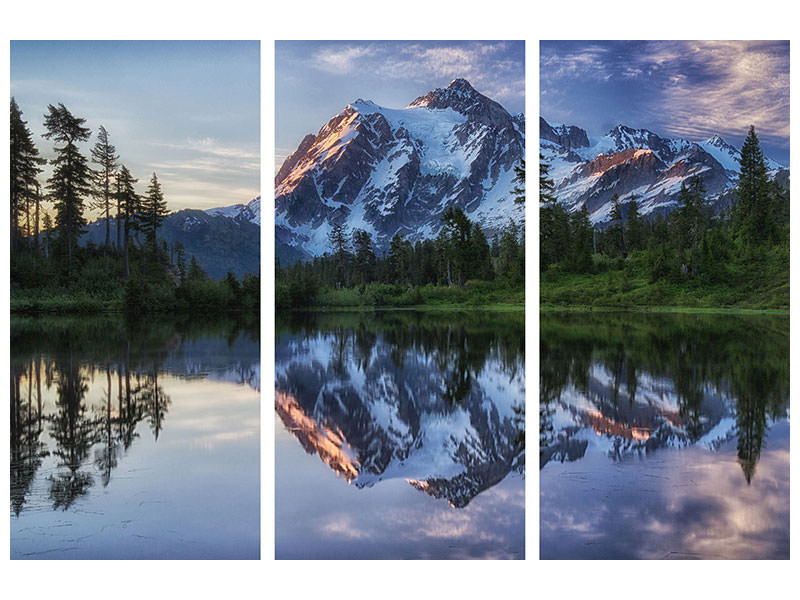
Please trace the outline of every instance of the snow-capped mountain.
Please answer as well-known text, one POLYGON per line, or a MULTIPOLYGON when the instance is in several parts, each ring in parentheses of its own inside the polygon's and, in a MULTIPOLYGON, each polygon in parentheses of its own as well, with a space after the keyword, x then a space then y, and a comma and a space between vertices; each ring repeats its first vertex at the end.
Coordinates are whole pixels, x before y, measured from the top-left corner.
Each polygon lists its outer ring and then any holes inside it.
POLYGON ((206 210, 205 212, 214 216, 224 216, 239 221, 246 221, 260 226, 260 195, 246 204, 236 204, 224 207, 218 207, 206 210))
MULTIPOLYGON (((571 211, 579 210, 585 205, 593 223, 602 223, 609 218, 612 206, 611 199, 615 192, 623 204, 633 199, 638 200, 641 214, 662 214, 671 211, 677 204, 677 197, 682 184, 696 175, 702 179, 709 198, 719 198, 734 187, 738 178, 740 151, 717 135, 705 141, 697 142, 679 138, 665 138, 645 129, 635 129, 621 124, 599 138, 590 138, 583 129, 573 125, 552 125, 540 116, 540 152, 550 167, 549 174, 555 184, 555 197, 571 211)), ((771 159, 765 159, 770 175, 774 176, 786 168, 771 159)))
POLYGON ((380 333, 367 353, 352 340, 323 333, 308 336, 282 336, 276 345, 275 409, 279 418, 309 454, 315 454, 336 473, 358 488, 370 487, 383 480, 403 479, 415 488, 458 507, 464 507, 479 493, 500 482, 508 474, 525 470, 518 411, 524 406, 524 360, 510 373, 504 368, 498 349, 488 356, 481 372, 458 376, 445 349, 422 353, 417 346, 404 350, 380 333), (457 399, 447 392, 457 390, 457 399), (357 361, 350 352, 360 353, 357 361))
POLYGON ((513 219, 518 223, 524 221, 524 209, 512 200, 514 169, 524 156, 524 115, 511 116, 501 105, 476 91, 466 80, 457 78, 445 88, 436 89, 412 101, 405 109, 389 109, 361 99, 350 104, 313 135, 307 135, 280 168, 275 181, 276 211, 276 243, 305 256, 321 255, 328 250, 328 234, 334 224, 343 224, 349 233, 358 228, 370 232, 378 248, 386 248, 396 232, 412 240, 435 237, 442 227, 441 214, 450 207, 461 207, 472 220, 479 222, 490 235, 513 219))

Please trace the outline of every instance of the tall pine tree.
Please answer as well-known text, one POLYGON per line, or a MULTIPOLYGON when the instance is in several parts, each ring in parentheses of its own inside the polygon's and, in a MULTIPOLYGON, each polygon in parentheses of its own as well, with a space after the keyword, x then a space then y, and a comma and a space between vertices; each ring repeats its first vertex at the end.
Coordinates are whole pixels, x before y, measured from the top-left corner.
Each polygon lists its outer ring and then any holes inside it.
POLYGON ((62 103, 57 106, 49 105, 44 124, 47 131, 43 136, 63 145, 54 147, 56 157, 50 161, 54 168, 52 175, 48 180, 48 187, 55 205, 56 215, 55 223, 61 245, 66 247, 68 275, 71 275, 74 252, 86 221, 84 217, 84 198, 90 193, 91 173, 86 157, 80 152, 77 143, 88 140, 91 132, 89 128, 84 127, 85 119, 73 116, 62 103))
POLYGON ((123 224, 123 229, 124 235, 123 239, 124 257, 125 279, 130 279, 129 251, 130 239, 131 231, 139 231, 139 225, 138 218, 141 213, 141 199, 134 189, 134 185, 138 180, 133 177, 125 165, 121 165, 116 177, 117 190, 116 195, 123 224))
POLYGON ((108 133, 104 127, 100 126, 97 136, 98 140, 91 150, 92 162, 98 165, 98 169, 94 172, 94 190, 95 200, 94 207, 102 212, 105 218, 105 247, 110 248, 110 221, 112 200, 114 195, 112 185, 119 157, 116 153, 116 148, 110 143, 108 133))
POLYGON ((736 190, 738 201, 735 211, 736 230, 744 241, 751 244, 759 244, 772 239, 776 233, 775 216, 772 204, 766 165, 754 127, 752 125, 741 149, 739 182, 736 190))
MULTIPOLYGON (((39 153, 33 142, 32 136, 26 122, 22 120, 22 113, 13 97, 10 106, 10 152, 9 156, 10 170, 10 218, 11 236, 10 240, 12 249, 16 247, 20 234, 19 218, 24 209, 29 222, 30 216, 28 207, 32 198, 36 204, 38 214, 39 198, 37 176, 42 170, 39 166, 46 161, 39 157, 39 153)), ((31 231, 27 231, 25 235, 30 235, 31 231)))
POLYGON ((146 241, 150 244, 154 257, 157 252, 157 232, 159 228, 168 214, 166 203, 160 184, 155 173, 153 173, 149 186, 144 197, 142 198, 140 219, 141 228, 145 235, 146 241))

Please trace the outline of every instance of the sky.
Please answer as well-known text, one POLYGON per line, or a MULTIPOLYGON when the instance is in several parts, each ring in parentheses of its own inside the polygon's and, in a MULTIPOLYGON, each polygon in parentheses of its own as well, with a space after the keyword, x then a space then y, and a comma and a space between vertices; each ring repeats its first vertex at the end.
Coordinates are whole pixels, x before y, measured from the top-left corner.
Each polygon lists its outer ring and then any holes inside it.
POLYGON ((170 211, 186 208, 202 209, 247 202, 260 194, 260 42, 173 41, 169 42, 140 41, 114 42, 105 41, 61 42, 11 41, 11 90, 33 134, 35 144, 45 158, 53 158, 53 142, 42 138, 44 115, 49 104, 63 103, 72 114, 85 119, 93 137, 81 147, 87 157, 97 140, 96 132, 103 124, 121 160, 138 180, 137 191, 144 194, 153 172, 157 174, 170 211))
POLYGON ((318 42, 296 41, 277 41, 275 48, 276 106, 276 137, 275 164, 276 171, 288 155, 294 152, 305 135, 318 132, 321 127, 353 101, 360 98, 388 108, 403 108, 416 98, 436 88, 445 87, 455 78, 465 78, 478 91, 503 105, 512 114, 525 112, 525 50, 523 41, 334 41, 318 42))
POLYGON ((590 135, 601 135, 620 123, 636 128, 646 128, 660 135, 702 141, 717 133, 731 144, 740 147, 750 126, 754 125, 766 155, 787 166, 789 162, 789 41, 542 41, 540 47, 540 113, 548 122, 579 125, 590 135))

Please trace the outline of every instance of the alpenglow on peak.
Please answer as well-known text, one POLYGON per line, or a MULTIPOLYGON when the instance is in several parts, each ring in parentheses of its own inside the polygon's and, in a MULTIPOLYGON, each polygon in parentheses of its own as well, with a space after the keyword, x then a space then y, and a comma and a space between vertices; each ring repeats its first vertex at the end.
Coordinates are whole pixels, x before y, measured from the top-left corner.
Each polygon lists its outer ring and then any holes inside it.
POLYGON ((476 91, 465 79, 455 79, 448 87, 435 89, 411 102, 406 108, 392 109, 359 99, 334 116, 314 135, 307 136, 281 166, 275 181, 276 213, 276 243, 285 260, 318 256, 328 251, 328 234, 334 225, 343 225, 348 235, 359 229, 368 232, 378 251, 384 251, 396 233, 411 241, 434 238, 442 228, 442 214, 450 208, 459 207, 491 237, 510 221, 524 223, 524 209, 513 201, 514 169, 524 156, 524 116, 512 116, 503 106, 476 91))

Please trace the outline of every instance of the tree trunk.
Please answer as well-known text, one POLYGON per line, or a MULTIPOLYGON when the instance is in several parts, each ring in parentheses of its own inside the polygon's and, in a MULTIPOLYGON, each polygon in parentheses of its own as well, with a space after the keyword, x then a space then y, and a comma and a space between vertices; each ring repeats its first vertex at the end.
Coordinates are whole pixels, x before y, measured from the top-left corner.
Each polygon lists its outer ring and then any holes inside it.
POLYGON ((129 280, 130 275, 129 266, 129 254, 128 250, 129 246, 129 234, 127 220, 126 221, 124 240, 124 254, 125 276, 125 281, 129 280))
POLYGON ((37 255, 39 251, 40 219, 40 210, 41 198, 40 189, 38 183, 36 185, 35 209, 34 232, 34 245, 37 255))
POLYGON ((110 201, 109 180, 109 176, 107 172, 106 177, 104 193, 105 210, 106 226, 105 247, 107 251, 110 244, 110 201))
POLYGON ((30 219, 31 215, 30 206, 30 197, 29 193, 26 193, 25 205, 26 219, 26 240, 29 251, 32 245, 31 234, 31 226, 30 219))

